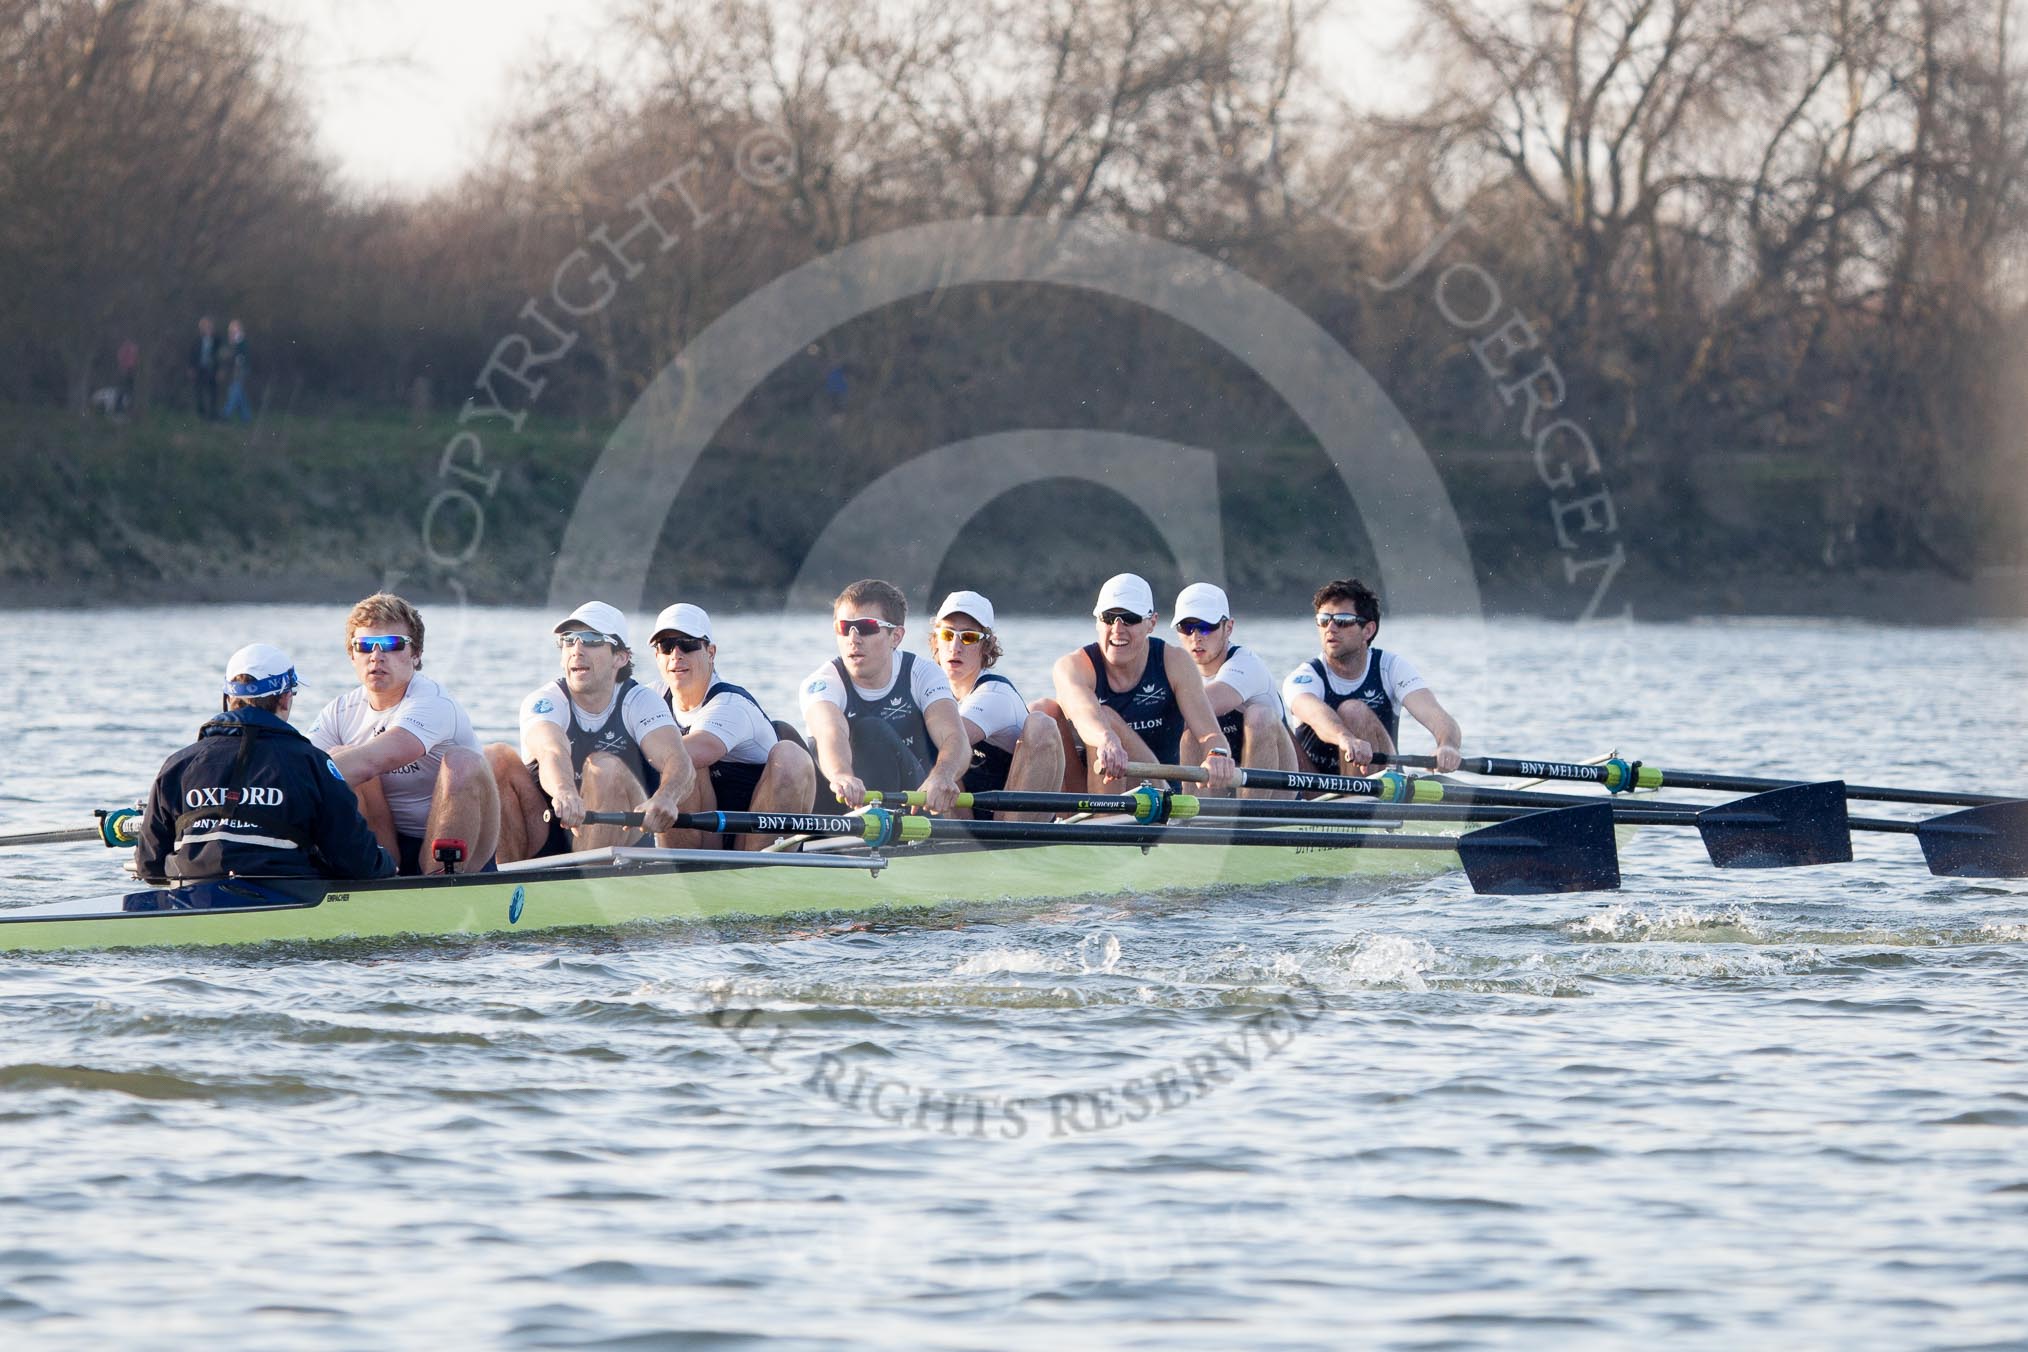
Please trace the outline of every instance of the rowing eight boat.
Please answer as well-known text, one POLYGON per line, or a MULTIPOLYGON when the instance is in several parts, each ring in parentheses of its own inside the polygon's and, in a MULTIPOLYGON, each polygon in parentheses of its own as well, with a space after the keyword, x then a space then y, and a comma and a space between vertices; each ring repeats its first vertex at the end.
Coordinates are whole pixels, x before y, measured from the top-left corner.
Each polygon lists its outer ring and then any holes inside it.
MULTIPOLYGON (((746 852, 615 847, 506 866, 498 872, 354 882, 307 879, 263 879, 263 885, 299 898, 298 905, 198 910, 121 910, 120 898, 59 902, 0 912, 0 951, 209 945, 400 936, 453 936, 669 921, 922 909, 963 902, 1026 901, 1096 895, 1128 896, 1340 878, 1380 880, 1430 876, 1459 868, 1458 856, 1448 851, 1250 845, 1125 848, 1115 845, 1021 844, 928 841, 881 851, 746 852)), ((1429 830, 1419 823, 1402 833, 1429 830)))

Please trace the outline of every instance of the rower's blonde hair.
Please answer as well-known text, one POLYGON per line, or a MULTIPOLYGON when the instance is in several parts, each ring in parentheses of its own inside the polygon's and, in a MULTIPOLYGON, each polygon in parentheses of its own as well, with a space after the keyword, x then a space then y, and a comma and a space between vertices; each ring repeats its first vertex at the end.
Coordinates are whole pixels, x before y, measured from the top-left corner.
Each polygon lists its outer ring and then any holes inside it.
MULTIPOLYGON (((991 669, 1003 654, 1003 648, 997 634, 991 629, 980 624, 979 628, 984 635, 982 642, 983 647, 982 670, 991 669)), ((939 628, 957 626, 947 626, 945 617, 939 617, 935 626, 931 630, 932 650, 933 654, 937 645, 936 633, 939 628)))
POLYGON ((420 669, 424 646, 424 625, 421 615, 412 604, 395 594, 380 592, 363 599, 352 608, 347 617, 345 631, 348 648, 353 637, 361 631, 376 632, 393 625, 405 627, 413 637, 416 668, 420 669))

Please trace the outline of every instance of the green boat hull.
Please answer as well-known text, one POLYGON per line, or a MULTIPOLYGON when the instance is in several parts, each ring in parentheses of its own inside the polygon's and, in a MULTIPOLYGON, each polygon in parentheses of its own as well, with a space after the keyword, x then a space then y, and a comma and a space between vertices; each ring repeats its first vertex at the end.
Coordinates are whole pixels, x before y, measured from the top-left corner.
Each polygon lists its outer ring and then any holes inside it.
POLYGON ((230 910, 119 911, 118 901, 45 905, 0 915, 0 951, 39 951, 476 935, 610 927, 643 923, 911 910, 1100 895, 1125 897, 1338 878, 1373 880, 1430 876, 1460 867, 1452 850, 1165 845, 1148 848, 1061 844, 988 847, 934 844, 896 848, 876 860, 826 856, 761 856, 724 852, 706 861, 657 859, 652 851, 616 851, 613 863, 510 871, 431 880, 397 879, 358 883, 287 880, 274 884, 303 899, 301 905, 230 910))

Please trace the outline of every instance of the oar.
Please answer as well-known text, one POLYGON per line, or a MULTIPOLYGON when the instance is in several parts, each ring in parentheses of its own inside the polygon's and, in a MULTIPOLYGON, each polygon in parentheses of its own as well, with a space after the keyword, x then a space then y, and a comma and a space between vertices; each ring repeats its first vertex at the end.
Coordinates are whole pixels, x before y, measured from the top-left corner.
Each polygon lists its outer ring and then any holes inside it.
MULTIPOLYGON (((1620 880, 1611 806, 1601 801, 1572 808, 1530 813, 1458 836, 1403 836, 1319 830, 983 821, 901 816, 876 806, 859 815, 719 813, 676 814, 675 828, 725 834, 813 834, 858 837, 875 846, 935 840, 1146 846, 1172 844, 1320 849, 1358 848, 1457 852, 1475 891, 1505 896, 1617 889, 1620 880)), ((645 818, 640 813, 586 813, 586 824, 643 827, 645 818)))
MULTIPOLYGON (((2028 876, 2028 803, 2007 799, 1919 821, 1849 816, 1849 789, 1839 780, 1813 784, 1794 784, 1713 806, 1652 801, 1637 805, 1611 801, 1616 821, 1638 825, 1696 825, 1712 863, 1721 868, 1795 867, 1850 861, 1850 830, 1915 835, 1931 872, 1940 876, 2017 878, 2028 876)), ((1500 806, 1533 809, 1601 802, 1572 796, 1486 788, 1391 774, 1372 779, 1241 769, 1241 784, 1364 795, 1326 807, 1349 815, 1380 813, 1407 819, 1439 817, 1444 809, 1500 806)), ((1240 806, 1224 816, 1279 816, 1308 805, 1254 800, 1194 799, 1195 811, 1207 816, 1206 804, 1229 802, 1240 806)), ((1130 764, 1129 773, 1167 779, 1202 780, 1208 777, 1200 767, 1130 764)))
MULTIPOLYGON (((1810 781, 1749 777, 1706 771, 1664 770, 1619 757, 1595 764, 1494 757, 1464 757, 1458 769, 1484 776, 1593 782, 1615 792, 1670 787, 1727 792, 1754 793, 1796 786, 1810 781)), ((1844 791, 1847 798, 1952 806, 1979 806, 2021 801, 2005 796, 1884 786, 1846 785, 1844 791)), ((1373 764, 1435 769, 1433 757, 1376 752, 1373 764)))
POLYGON ((48 844, 96 842, 115 848, 130 846, 135 842, 139 812, 131 808, 95 810, 99 820, 99 826, 58 829, 0 836, 0 848, 48 844))

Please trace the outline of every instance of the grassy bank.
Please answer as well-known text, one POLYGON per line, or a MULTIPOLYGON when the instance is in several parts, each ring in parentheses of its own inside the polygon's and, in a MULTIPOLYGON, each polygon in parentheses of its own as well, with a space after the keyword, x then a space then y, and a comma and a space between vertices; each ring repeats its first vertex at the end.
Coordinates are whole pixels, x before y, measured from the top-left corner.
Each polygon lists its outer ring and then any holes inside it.
MULTIPOLYGON (((345 600, 388 582, 424 596, 457 586, 477 603, 542 600, 558 547, 608 429, 531 417, 518 434, 490 424, 483 470, 500 474, 484 501, 484 539, 451 571, 433 565, 422 539, 425 509, 441 490, 475 485, 441 473, 444 448, 460 429, 453 418, 296 417, 241 427, 164 414, 121 422, 37 409, 0 408, 0 604, 64 601, 345 600)), ((1914 575, 1885 578, 1825 570, 1813 562, 1825 477, 1807 464, 1741 455, 1718 465, 1676 503, 1617 496, 1615 539, 1628 556, 1606 599, 1613 614, 1630 601, 1639 613, 1915 613, 1934 617, 2021 613, 2022 596, 2011 575, 1965 581, 1914 575)), ((777 605, 819 534, 858 489, 919 451, 848 452, 814 415, 809 423, 743 435, 735 425, 698 464, 651 555, 650 595, 681 594, 719 605, 777 605)), ((1034 610, 1078 608, 1098 577, 1130 565, 1148 572, 1159 594, 1180 583, 1153 523, 1119 496, 1056 479, 1005 493, 968 524, 964 558, 947 562, 945 582, 991 580, 1003 605, 1034 610)), ((1308 445, 1273 445, 1220 453, 1219 480, 1228 582, 1251 605, 1300 606, 1320 577, 1376 571, 1352 496, 1323 455, 1308 445)), ((1570 579, 1556 535, 1552 499, 1526 454, 1497 447, 1432 447, 1489 608, 1571 616, 1590 599, 1593 578, 1570 579)), ((439 548, 470 538, 455 513, 440 521, 439 548)))

